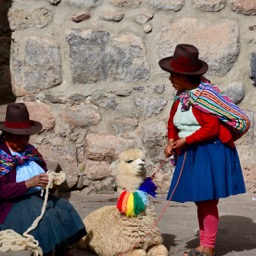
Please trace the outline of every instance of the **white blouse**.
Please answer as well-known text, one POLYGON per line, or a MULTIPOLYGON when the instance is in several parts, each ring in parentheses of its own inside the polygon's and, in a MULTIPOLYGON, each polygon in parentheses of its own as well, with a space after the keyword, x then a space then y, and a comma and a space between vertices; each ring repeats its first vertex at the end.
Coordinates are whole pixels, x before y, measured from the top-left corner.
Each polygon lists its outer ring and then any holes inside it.
POLYGON ((186 111, 181 111, 181 103, 178 104, 177 110, 174 116, 173 121, 174 126, 178 129, 178 134, 179 138, 184 138, 190 135, 196 131, 201 127, 195 117, 192 111, 192 107, 188 108, 190 109, 186 111))
MULTIPOLYGON (((36 162, 32 161, 27 161, 22 165, 17 165, 16 168, 16 182, 21 182, 29 179, 35 176, 40 174, 45 173, 44 169, 39 166, 36 162)), ((31 188, 25 193, 30 193, 38 191, 42 189, 42 187, 38 186, 36 187, 31 188)), ((10 151, 13 156, 17 155, 22 157, 22 153, 15 152, 13 151, 9 148, 10 151)))

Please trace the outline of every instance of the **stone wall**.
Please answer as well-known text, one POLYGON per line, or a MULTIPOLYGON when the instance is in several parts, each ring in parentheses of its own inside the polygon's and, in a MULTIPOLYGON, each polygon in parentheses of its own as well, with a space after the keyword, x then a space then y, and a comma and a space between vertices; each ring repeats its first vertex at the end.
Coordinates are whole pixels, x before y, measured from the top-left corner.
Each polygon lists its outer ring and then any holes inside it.
POLYGON ((206 76, 214 82, 250 116, 252 123, 249 133, 237 142, 248 191, 256 192, 256 154, 254 125, 256 86, 256 0, 250 0, 113 0, 14 0, 8 14, 12 37, 10 67, 11 71, 12 89, 18 102, 26 102, 32 118, 42 122, 44 126, 43 132, 32 139, 46 158, 59 162, 61 168, 66 172, 70 187, 78 183, 78 187, 83 188, 89 193, 112 191, 115 185, 110 166, 119 152, 126 148, 137 147, 145 149, 147 153, 147 164, 149 172, 157 171, 156 179, 162 192, 166 191, 169 184, 172 171, 171 164, 167 163, 158 171, 159 164, 165 159, 163 152, 166 141, 166 124, 174 93, 169 81, 167 73, 162 71, 158 65, 159 59, 172 54, 177 43, 192 43, 200 49, 200 57, 209 63, 209 70, 206 76))
POLYGON ((13 98, 11 87, 10 68, 9 69, 10 63, 10 58, 11 36, 11 29, 10 29, 7 15, 8 11, 11 6, 11 1, 1 0, 0 1, 0 96, 2 100, 0 102, 4 102, 12 100, 13 98))

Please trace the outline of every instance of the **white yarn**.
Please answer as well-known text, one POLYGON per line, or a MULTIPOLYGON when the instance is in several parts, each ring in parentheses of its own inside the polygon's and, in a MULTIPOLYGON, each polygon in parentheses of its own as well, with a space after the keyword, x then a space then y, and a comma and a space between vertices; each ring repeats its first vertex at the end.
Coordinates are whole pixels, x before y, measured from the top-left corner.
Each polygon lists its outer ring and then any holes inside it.
POLYGON ((65 173, 61 171, 60 173, 51 172, 47 172, 49 180, 49 181, 45 189, 45 195, 44 202, 42 207, 40 216, 37 217, 32 224, 23 234, 23 236, 15 232, 14 230, 10 229, 4 230, 0 232, 0 252, 14 251, 18 251, 27 250, 31 251, 34 256, 43 256, 43 252, 37 240, 35 240, 33 236, 28 234, 30 232, 37 227, 39 222, 42 218, 45 212, 45 211, 47 204, 49 192, 49 189, 53 187, 53 184, 58 185, 59 185, 65 181, 65 173))

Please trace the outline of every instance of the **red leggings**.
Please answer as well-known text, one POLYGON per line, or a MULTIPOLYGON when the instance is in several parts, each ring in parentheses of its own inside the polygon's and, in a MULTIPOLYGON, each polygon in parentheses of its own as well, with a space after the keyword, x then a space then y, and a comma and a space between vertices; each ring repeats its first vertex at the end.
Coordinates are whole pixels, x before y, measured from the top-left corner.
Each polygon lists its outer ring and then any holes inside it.
POLYGON ((208 201, 204 201, 198 202, 196 203, 197 207, 197 213, 199 226, 200 232, 199 230, 199 235, 200 245, 205 247, 214 248, 215 246, 218 227, 219 218, 218 209, 217 205, 219 200, 210 200, 208 201))

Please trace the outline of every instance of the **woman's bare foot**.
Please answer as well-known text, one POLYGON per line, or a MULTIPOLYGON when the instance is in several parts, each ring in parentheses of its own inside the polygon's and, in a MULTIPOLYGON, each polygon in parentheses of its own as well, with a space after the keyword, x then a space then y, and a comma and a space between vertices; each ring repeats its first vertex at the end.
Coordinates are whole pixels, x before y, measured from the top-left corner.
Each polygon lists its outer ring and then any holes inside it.
POLYGON ((204 247, 202 251, 203 252, 207 253, 209 256, 214 256, 215 255, 214 250, 214 248, 204 247))
POLYGON ((204 246, 200 245, 199 246, 195 248, 195 249, 201 253, 202 251, 203 253, 204 246))

